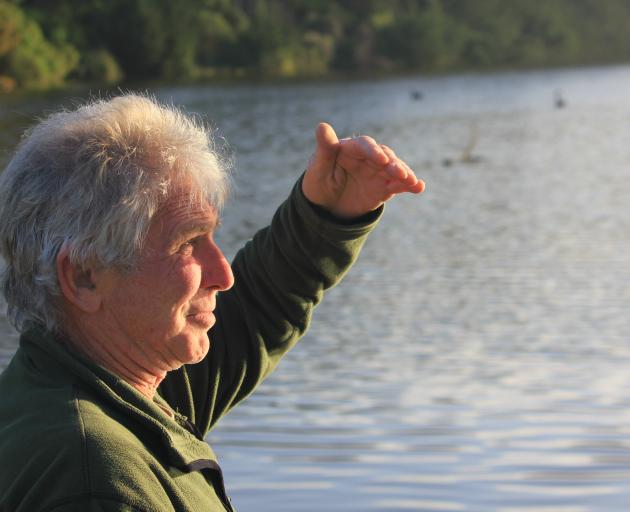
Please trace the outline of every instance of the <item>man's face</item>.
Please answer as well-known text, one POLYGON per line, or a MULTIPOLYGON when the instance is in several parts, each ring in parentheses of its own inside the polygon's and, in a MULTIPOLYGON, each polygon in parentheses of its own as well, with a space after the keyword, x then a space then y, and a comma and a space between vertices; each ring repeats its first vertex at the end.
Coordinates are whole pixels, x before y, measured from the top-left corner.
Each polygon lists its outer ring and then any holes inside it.
POLYGON ((122 344, 118 349, 126 351, 131 358, 141 352, 145 364, 153 365, 148 371, 168 371, 184 364, 199 362, 209 351, 208 331, 215 323, 214 311, 217 292, 229 289, 233 283, 233 275, 229 264, 212 238, 218 223, 216 210, 203 201, 192 201, 188 188, 173 193, 160 209, 152 221, 138 265, 130 274, 110 271, 102 297, 106 321, 122 344))

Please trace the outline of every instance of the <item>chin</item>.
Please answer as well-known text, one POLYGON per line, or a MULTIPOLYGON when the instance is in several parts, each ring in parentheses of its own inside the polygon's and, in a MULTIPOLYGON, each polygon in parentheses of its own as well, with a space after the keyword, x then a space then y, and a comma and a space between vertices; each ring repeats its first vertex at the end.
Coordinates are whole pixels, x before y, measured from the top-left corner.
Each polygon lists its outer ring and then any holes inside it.
POLYGON ((188 360, 186 364, 193 364, 201 362, 205 358, 209 351, 210 344, 209 339, 207 333, 203 332, 205 333, 195 339, 190 341, 190 344, 188 354, 189 355, 188 360))

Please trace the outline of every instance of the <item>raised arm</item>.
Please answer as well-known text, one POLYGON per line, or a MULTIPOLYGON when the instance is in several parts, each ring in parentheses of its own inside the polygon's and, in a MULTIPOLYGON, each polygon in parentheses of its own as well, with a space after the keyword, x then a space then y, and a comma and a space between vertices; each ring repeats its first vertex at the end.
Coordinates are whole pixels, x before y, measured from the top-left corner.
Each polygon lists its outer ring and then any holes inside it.
POLYGON ((211 349, 204 362, 170 373, 161 388, 164 397, 192 420, 203 433, 224 414, 256 388, 276 366, 281 358, 306 331, 314 308, 321 300, 325 290, 338 283, 356 259, 363 244, 380 217, 382 204, 396 194, 404 192, 421 193, 425 184, 388 148, 367 137, 339 140, 329 125, 320 123, 316 132, 316 149, 306 171, 286 201, 279 207, 269 227, 262 229, 240 250, 232 264, 235 280, 234 288, 219 294, 216 309, 217 322, 209 334, 211 349))

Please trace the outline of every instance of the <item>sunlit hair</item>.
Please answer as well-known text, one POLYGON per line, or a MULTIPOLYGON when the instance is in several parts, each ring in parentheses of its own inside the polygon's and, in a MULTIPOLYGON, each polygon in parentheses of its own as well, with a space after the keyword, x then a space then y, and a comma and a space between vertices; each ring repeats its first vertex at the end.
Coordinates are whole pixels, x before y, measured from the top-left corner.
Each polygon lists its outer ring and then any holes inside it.
POLYGON ((68 248, 71 262, 80 267, 87 264, 130 270, 136 264, 152 218, 173 187, 179 183, 192 183, 196 192, 220 210, 228 190, 227 162, 219 154, 210 131, 203 123, 171 106, 166 106, 147 96, 128 94, 108 100, 94 100, 72 111, 62 111, 51 115, 28 131, 0 178, 0 251, 6 264, 2 277, 2 289, 7 302, 9 321, 20 331, 33 324, 42 324, 53 331, 61 325, 60 293, 56 269, 56 258, 63 245, 68 248))

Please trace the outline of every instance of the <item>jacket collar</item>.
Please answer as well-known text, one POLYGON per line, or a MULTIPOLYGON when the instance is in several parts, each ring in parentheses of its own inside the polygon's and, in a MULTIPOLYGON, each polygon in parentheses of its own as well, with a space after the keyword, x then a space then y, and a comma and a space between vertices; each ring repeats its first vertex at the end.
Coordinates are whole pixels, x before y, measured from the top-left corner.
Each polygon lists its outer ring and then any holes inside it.
POLYGON ((159 406, 169 406, 158 394, 152 402, 121 378, 86 357, 71 350, 62 337, 40 327, 33 327, 23 333, 20 339, 20 347, 36 364, 37 369, 51 378, 61 381, 78 381, 110 406, 119 410, 160 439, 170 464, 186 472, 198 469, 200 460, 211 465, 216 464, 216 457, 208 444, 194 435, 185 428, 186 418, 175 412, 175 419, 171 418, 159 406))

